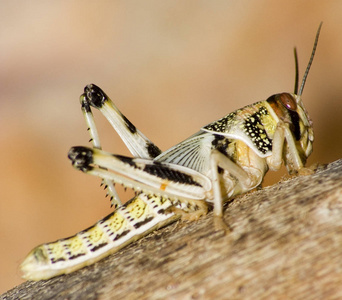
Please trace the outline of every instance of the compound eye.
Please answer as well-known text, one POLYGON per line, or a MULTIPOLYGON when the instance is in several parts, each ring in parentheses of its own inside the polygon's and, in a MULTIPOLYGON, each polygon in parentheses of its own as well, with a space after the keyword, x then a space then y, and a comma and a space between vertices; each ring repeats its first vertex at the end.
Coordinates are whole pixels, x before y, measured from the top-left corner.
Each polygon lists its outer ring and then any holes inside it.
POLYGON ((282 93, 280 94, 279 95, 279 99, 283 106, 289 110, 295 111, 297 109, 297 105, 296 101, 292 95, 288 93, 282 93))

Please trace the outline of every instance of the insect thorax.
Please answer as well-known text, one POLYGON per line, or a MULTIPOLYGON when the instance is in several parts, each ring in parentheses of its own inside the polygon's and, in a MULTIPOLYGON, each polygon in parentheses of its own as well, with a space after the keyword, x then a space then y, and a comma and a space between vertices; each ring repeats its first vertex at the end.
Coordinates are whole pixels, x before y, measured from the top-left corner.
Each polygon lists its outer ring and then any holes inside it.
POLYGON ((239 140, 245 143, 256 153, 263 158, 271 155, 272 149, 272 141, 275 130, 276 129, 277 121, 272 113, 270 112, 271 108, 266 101, 261 101, 244 107, 244 108, 237 110, 218 120, 202 128, 205 131, 211 132, 228 138, 232 140, 239 140))

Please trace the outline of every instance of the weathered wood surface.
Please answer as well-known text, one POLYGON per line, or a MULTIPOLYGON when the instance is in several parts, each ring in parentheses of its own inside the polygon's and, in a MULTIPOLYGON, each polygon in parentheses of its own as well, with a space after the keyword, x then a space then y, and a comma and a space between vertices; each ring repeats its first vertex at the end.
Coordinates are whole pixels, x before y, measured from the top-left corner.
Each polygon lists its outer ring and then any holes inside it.
POLYGON ((238 197, 226 206, 225 219, 233 231, 227 235, 214 231, 212 213, 196 222, 178 222, 151 234, 94 265, 71 274, 39 282, 26 282, 2 295, 0 299, 269 299, 342 299, 342 159, 318 170, 314 175, 296 177, 259 191, 238 197))

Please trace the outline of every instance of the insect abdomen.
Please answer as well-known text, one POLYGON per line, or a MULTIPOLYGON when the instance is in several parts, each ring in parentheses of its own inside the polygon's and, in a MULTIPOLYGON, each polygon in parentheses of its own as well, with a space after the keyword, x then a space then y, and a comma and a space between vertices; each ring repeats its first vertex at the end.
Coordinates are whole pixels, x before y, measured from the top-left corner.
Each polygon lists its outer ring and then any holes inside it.
POLYGON ((176 214, 164 212, 173 204, 167 199, 162 197, 152 196, 148 196, 142 193, 135 197, 123 206, 119 208, 103 219, 99 221, 93 226, 86 229, 73 236, 50 243, 41 245, 32 250, 21 265, 21 269, 24 274, 24 278, 30 280, 37 280, 48 279, 55 276, 72 272, 97 261, 117 251, 126 245, 146 235, 152 231, 168 224, 179 218, 176 214))

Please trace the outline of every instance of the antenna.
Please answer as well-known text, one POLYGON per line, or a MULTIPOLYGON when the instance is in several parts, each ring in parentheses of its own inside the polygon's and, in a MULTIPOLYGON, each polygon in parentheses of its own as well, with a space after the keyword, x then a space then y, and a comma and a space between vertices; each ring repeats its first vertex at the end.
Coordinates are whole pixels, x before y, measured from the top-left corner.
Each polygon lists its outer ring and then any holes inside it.
POLYGON ((303 78, 300 89, 298 95, 298 96, 302 96, 301 95, 303 91, 304 87, 308 74, 309 71, 312 64, 316 49, 318 42, 318 40, 320 32, 322 26, 322 22, 321 22, 317 31, 315 40, 313 48, 310 59, 305 72, 303 78))
POLYGON ((298 84, 299 74, 298 59, 297 50, 295 46, 294 50, 295 66, 295 79, 294 94, 296 94, 297 96, 298 90, 298 84))

